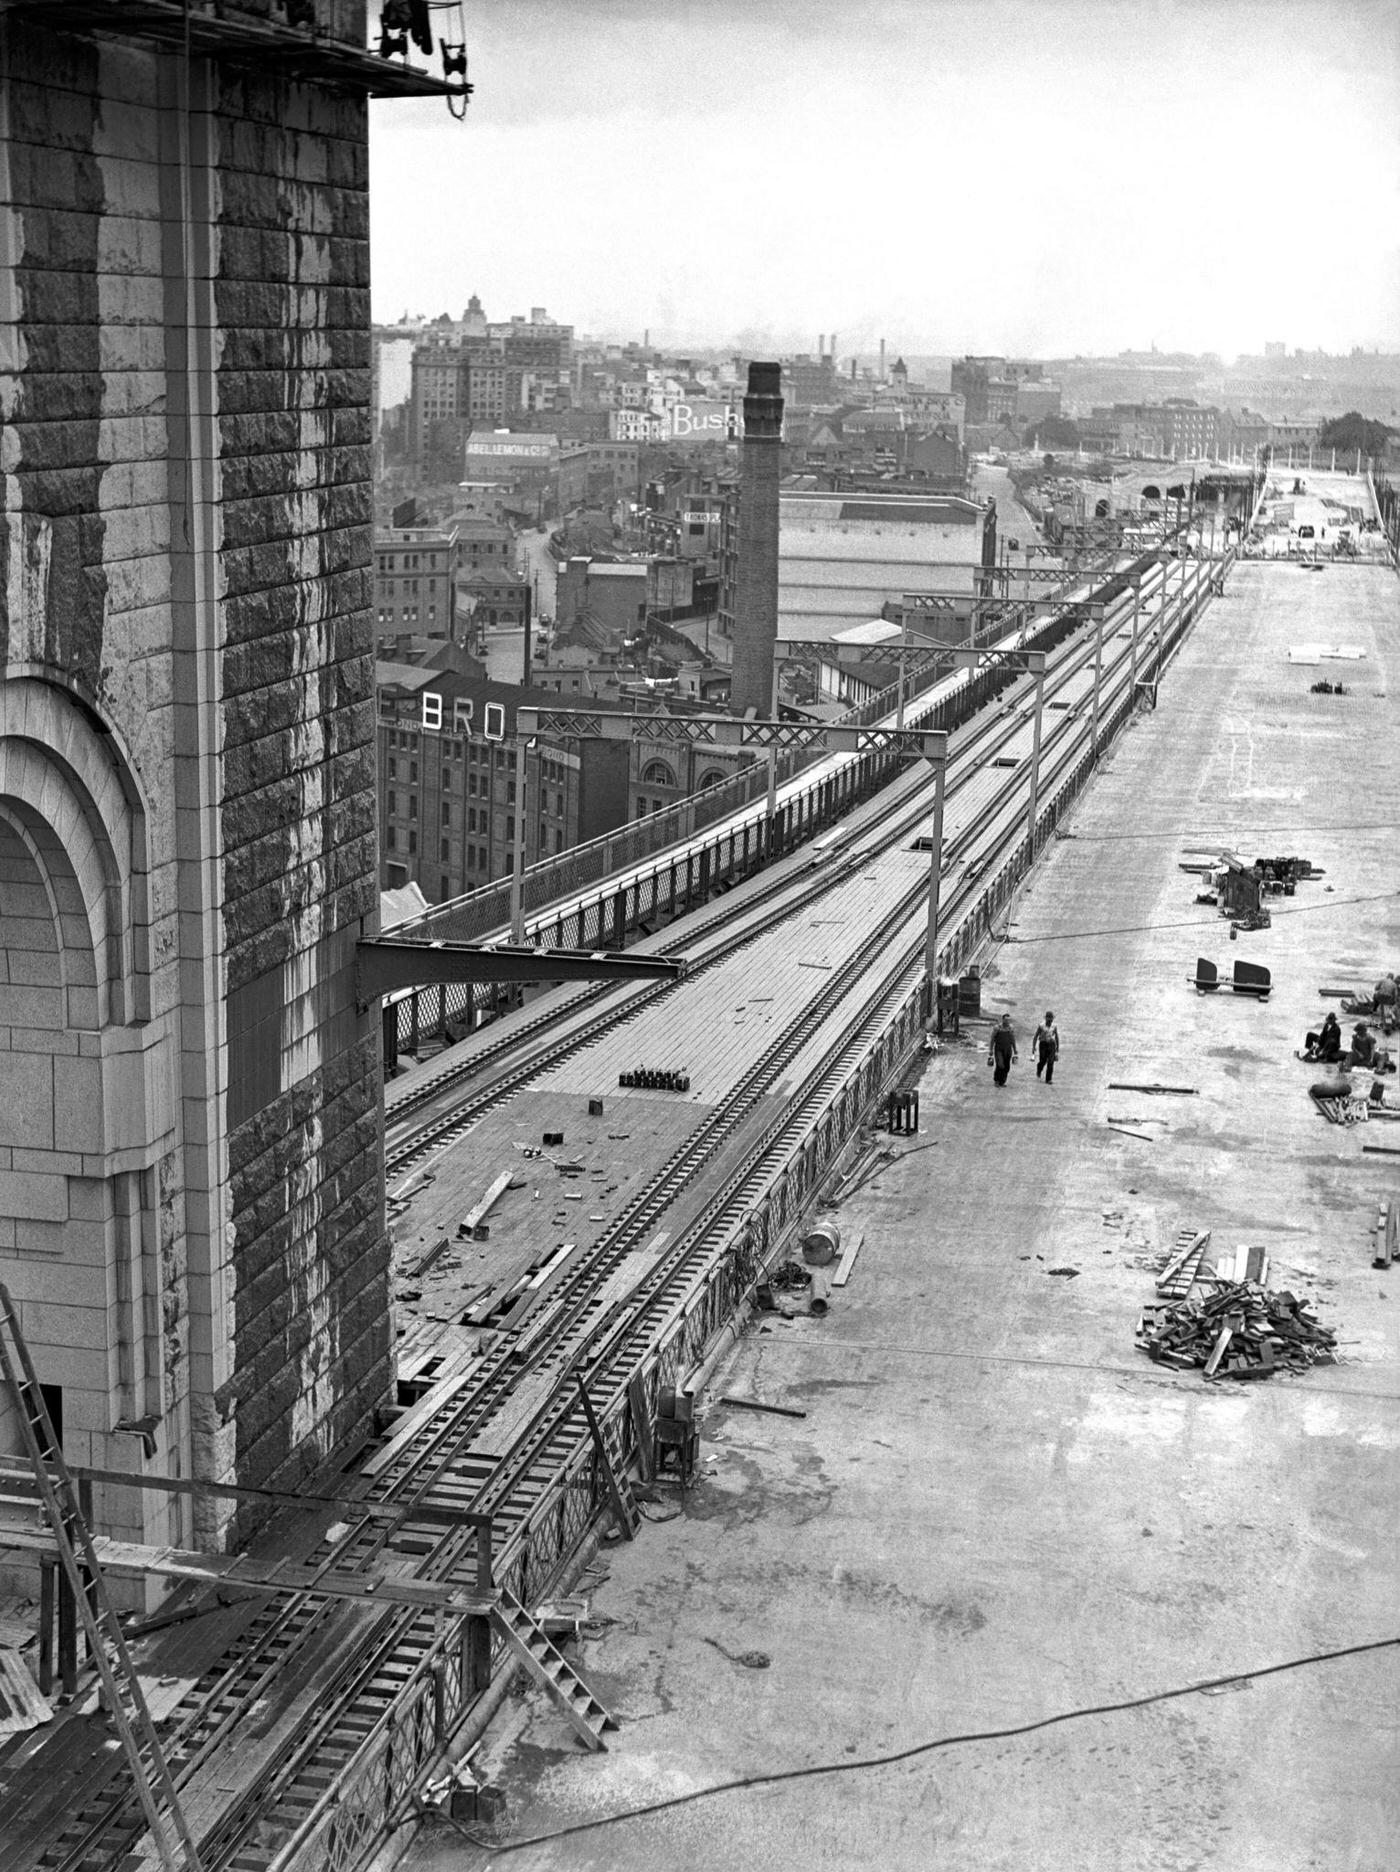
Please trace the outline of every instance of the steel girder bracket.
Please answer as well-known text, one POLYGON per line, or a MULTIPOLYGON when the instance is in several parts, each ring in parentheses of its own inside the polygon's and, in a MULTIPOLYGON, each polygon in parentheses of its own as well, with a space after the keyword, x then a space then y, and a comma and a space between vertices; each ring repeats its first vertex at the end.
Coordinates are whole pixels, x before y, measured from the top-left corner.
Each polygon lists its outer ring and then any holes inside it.
POLYGON ((565 980, 601 980, 681 979, 689 967, 683 959, 564 948, 501 945, 489 946, 448 941, 417 943, 384 938, 361 940, 356 944, 356 995, 362 1011, 377 997, 401 989, 440 984, 486 981, 544 983, 565 980))
POLYGON ((935 730, 908 730, 838 724, 829 725, 712 714, 675 717, 599 711, 581 712, 522 707, 517 710, 517 735, 549 734, 643 741, 684 739, 711 746, 736 746, 747 749, 811 749, 832 752, 891 752, 937 760, 946 752, 946 734, 935 730))

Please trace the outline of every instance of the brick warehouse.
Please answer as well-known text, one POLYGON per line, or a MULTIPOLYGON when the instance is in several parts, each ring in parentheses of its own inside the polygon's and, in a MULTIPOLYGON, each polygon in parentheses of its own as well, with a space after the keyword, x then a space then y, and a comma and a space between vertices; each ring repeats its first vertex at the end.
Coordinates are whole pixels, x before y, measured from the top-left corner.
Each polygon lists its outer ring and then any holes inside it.
MULTIPOLYGON (((0 347, 4 501, 0 573, 0 1257, 71 1459, 157 1475, 290 1486, 363 1428, 391 1382, 377 1020, 354 1005, 354 943, 377 923, 371 540, 366 92, 441 90, 365 55, 359 0, 316 0, 313 47, 307 7, 261 0, 215 10, 166 2, 123 31, 122 9, 99 3, 0 7, 0 347)), ((210 1544, 228 1536, 227 1505, 110 1487, 97 1490, 98 1525, 137 1541, 210 1544)), ((19 1448, 14 1425, 0 1421, 0 1450, 19 1448)))

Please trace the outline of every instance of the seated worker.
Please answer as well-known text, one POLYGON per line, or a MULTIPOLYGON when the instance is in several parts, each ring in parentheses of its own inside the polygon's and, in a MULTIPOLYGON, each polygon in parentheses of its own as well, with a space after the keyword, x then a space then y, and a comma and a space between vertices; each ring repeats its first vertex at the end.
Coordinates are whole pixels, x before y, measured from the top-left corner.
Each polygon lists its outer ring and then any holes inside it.
POLYGON ((1373 1063, 1375 1052, 1375 1039, 1365 1022, 1361 1021, 1357 1023, 1352 1036, 1351 1047, 1344 1064, 1351 1065, 1369 1066, 1373 1063))
POLYGON ((1310 1031, 1306 1036, 1303 1055, 1305 1059, 1334 1063, 1340 1058, 1342 1047, 1341 1030, 1335 1013, 1329 1011, 1324 1020, 1321 1030, 1314 1032, 1310 1031))

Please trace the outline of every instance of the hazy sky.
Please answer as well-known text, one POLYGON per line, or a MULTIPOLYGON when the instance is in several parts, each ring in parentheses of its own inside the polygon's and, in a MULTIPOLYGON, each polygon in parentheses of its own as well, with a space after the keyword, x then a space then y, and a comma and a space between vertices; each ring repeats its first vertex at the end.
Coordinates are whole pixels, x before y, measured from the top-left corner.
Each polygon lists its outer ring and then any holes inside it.
POLYGON ((475 96, 460 126, 440 103, 377 102, 371 109, 374 316, 460 311, 474 290, 493 319, 541 306, 587 333, 814 349, 818 332, 837 333, 841 355, 888 341, 910 353, 1115 351, 1127 346, 1257 352, 1267 338, 1337 351, 1358 343, 1400 350, 1400 0, 871 0, 467 0, 468 53, 475 96))

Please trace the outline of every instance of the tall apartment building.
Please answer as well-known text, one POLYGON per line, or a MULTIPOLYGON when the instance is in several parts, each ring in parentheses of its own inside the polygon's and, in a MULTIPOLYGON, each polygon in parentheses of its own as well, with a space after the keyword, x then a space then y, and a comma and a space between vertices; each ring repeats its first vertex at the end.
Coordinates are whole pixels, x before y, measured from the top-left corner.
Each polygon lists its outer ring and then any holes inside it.
POLYGON ((462 440, 471 428, 502 423, 525 411, 554 408, 566 394, 572 368, 573 328, 549 319, 543 308, 533 308, 529 320, 517 316, 504 323, 488 322, 474 298, 463 322, 439 321, 425 328, 412 354, 408 447, 420 466, 433 440, 436 425, 456 424, 457 430, 447 432, 454 442, 462 440))

